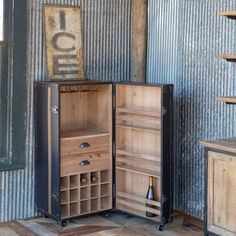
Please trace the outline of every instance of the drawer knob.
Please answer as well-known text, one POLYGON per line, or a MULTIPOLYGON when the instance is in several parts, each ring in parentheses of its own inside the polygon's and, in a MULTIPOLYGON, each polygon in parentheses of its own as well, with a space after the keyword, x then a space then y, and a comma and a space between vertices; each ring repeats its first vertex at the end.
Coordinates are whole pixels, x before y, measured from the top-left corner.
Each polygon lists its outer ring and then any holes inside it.
POLYGON ((90 144, 86 142, 80 144, 80 148, 85 148, 90 147, 90 144))
POLYGON ((84 160, 80 162, 80 166, 85 166, 90 164, 91 163, 87 160, 84 160))

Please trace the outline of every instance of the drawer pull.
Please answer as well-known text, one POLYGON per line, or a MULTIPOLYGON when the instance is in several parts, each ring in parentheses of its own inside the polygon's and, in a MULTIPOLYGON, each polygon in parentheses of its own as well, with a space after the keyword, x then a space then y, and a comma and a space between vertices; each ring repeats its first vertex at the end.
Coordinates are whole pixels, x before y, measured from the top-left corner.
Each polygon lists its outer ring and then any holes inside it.
POLYGON ((90 162, 88 160, 84 160, 80 162, 80 166, 83 166, 90 165, 90 162))
POLYGON ((80 144, 80 148, 85 148, 90 147, 90 144, 86 142, 80 144))

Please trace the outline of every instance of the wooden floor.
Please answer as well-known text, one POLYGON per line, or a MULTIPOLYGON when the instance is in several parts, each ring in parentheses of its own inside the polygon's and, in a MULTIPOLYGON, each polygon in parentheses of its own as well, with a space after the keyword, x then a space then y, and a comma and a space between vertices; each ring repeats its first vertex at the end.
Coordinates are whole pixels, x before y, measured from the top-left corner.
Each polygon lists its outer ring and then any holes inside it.
POLYGON ((124 218, 121 214, 117 213, 112 213, 109 217, 105 217, 101 215, 86 217, 74 220, 69 223, 67 227, 63 228, 53 220, 49 219, 42 218, 38 218, 27 220, 22 220, 10 222, 8 223, 0 224, 0 236, 55 236, 59 235, 66 236, 127 236, 202 236, 203 234, 201 228, 197 227, 190 223, 184 223, 183 218, 179 216, 175 219, 173 223, 166 225, 164 231, 161 232, 156 229, 156 225, 151 222, 141 218, 136 217, 124 218))

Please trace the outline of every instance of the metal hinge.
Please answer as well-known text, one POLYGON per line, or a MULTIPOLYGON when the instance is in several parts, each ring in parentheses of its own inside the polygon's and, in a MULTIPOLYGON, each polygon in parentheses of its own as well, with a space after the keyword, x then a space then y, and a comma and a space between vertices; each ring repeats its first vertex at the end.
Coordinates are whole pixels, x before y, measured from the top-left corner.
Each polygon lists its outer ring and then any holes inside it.
POLYGON ((162 204, 165 204, 163 203, 167 202, 167 197, 164 195, 162 195, 162 204))
POLYGON ((59 200, 59 196, 58 192, 54 192, 53 194, 52 192, 52 198, 55 200, 59 200))
POLYGON ((53 113, 58 114, 59 113, 59 109, 58 106, 53 106, 52 109, 51 109, 53 113))
POLYGON ((165 116, 167 114, 167 110, 164 106, 162 109, 162 116, 165 116))
POLYGON ((113 194, 113 197, 116 196, 116 184, 114 182, 112 190, 113 194))
POLYGON ((115 141, 113 141, 112 146, 112 155, 115 156, 115 147, 116 149, 115 141))

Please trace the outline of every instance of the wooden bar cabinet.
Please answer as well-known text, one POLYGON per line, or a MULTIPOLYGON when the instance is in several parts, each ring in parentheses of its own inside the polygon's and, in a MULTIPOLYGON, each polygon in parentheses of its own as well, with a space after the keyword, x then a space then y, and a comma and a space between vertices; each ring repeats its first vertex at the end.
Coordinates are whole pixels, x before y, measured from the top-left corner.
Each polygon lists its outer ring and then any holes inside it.
POLYGON ((157 222, 161 231, 165 223, 172 221, 172 102, 173 86, 161 84, 150 85, 146 84, 119 83, 88 81, 72 81, 68 82, 36 82, 35 87, 35 104, 36 142, 36 203, 38 211, 47 216, 55 219, 65 226, 67 220, 75 217, 117 209, 125 213, 145 217, 157 222), (147 200, 146 195, 149 185, 149 177, 153 177, 154 200, 147 200), (154 213, 154 217, 147 217, 146 212, 154 213))

